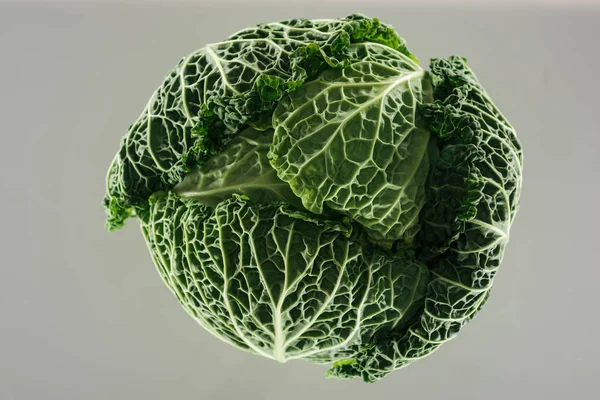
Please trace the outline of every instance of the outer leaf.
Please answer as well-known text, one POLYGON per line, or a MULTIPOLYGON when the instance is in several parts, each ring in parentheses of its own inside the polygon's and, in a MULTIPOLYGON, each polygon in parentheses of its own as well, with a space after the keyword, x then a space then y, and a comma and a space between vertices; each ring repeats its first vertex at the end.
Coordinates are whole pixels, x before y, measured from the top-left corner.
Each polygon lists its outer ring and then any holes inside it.
POLYGON ((330 362, 354 356, 358 345, 369 342, 375 331, 389 331, 404 328, 414 313, 415 305, 422 307, 428 275, 426 267, 395 257, 383 257, 346 238, 348 228, 337 223, 313 219, 307 215, 290 210, 285 206, 257 206, 238 196, 220 203, 213 211, 195 201, 182 200, 170 194, 152 197, 150 212, 142 226, 150 249, 162 277, 189 313, 204 327, 218 337, 241 348, 282 362, 300 358, 323 362, 330 362))
POLYGON ((349 46, 350 59, 358 60, 343 69, 326 70, 315 80, 305 84, 280 102, 274 113, 275 137, 270 156, 280 178, 289 183, 295 194, 301 198, 305 207, 312 212, 319 214, 327 207, 350 216, 364 226, 374 239, 392 242, 399 239, 410 243, 418 228, 417 217, 425 201, 425 183, 430 162, 428 152, 430 136, 428 131, 418 127, 417 105, 431 94, 427 73, 405 55, 387 47, 376 44, 364 43, 349 46))
POLYGON ((431 353, 446 341, 455 337, 464 324, 472 319, 488 298, 494 276, 500 264, 507 241, 511 224, 518 208, 522 175, 522 152, 514 130, 491 101, 464 60, 458 57, 432 60, 432 71, 438 78, 435 95, 436 103, 422 107, 432 129, 440 138, 440 159, 431 178, 430 200, 423 212, 423 228, 420 240, 429 250, 423 253, 433 276, 428 288, 424 312, 407 332, 396 332, 378 340, 377 345, 366 349, 353 362, 333 367, 331 375, 344 377, 360 376, 366 381, 378 380, 394 369, 400 368, 431 353))
POLYGON ((109 171, 105 204, 109 217, 108 225, 112 229, 120 227, 128 216, 132 207, 144 203, 154 191, 170 189, 182 180, 190 165, 200 165, 219 150, 243 125, 250 124, 263 130, 270 126, 270 113, 276 101, 325 66, 341 65, 346 47, 353 41, 372 41, 396 48, 410 55, 404 43, 391 28, 374 19, 358 15, 352 15, 343 19, 314 21, 299 19, 261 25, 243 30, 224 41, 206 46, 182 59, 168 75, 152 97, 136 122, 131 126, 109 171))

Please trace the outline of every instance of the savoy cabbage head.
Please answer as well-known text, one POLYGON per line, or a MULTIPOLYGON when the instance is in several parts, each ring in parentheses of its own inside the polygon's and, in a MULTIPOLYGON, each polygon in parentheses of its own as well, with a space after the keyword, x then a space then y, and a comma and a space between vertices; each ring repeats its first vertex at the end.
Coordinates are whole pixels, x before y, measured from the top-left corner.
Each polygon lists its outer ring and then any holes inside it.
POLYGON ((106 204, 109 229, 119 228, 131 216, 138 217, 150 251, 161 277, 191 316, 208 331, 234 346, 281 362, 296 359, 332 364, 330 376, 359 377, 370 382, 429 354, 454 336, 485 304, 504 251, 519 202, 522 168, 522 149, 512 127, 495 106, 463 58, 433 59, 427 72, 392 28, 360 14, 334 20, 295 19, 251 27, 184 57, 166 77, 125 136, 108 172, 106 204))

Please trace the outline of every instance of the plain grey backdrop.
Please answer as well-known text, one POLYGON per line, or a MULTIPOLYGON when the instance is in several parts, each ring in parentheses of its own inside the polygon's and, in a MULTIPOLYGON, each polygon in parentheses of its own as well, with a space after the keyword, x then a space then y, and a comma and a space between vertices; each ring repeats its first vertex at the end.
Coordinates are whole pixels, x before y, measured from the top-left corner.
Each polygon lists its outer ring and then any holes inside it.
POLYGON ((599 363, 600 205, 600 51, 600 8, 505 6, 416 6, 390 1, 334 2, 306 0, 293 5, 283 2, 198 2, 189 5, 145 4, 0 4, 0 400, 59 399, 334 399, 396 398, 419 399, 542 399, 593 398, 598 386, 599 363), (136 221, 113 233, 105 231, 102 204, 106 170, 127 127, 133 122, 166 72, 185 54, 247 26, 292 17, 324 18, 340 17, 353 12, 364 13, 394 25, 425 64, 431 56, 464 55, 498 106, 515 126, 525 149, 525 174, 521 209, 511 232, 511 240, 491 298, 483 312, 455 339, 431 356, 374 384, 323 379, 327 368, 297 361, 283 365, 236 350, 205 333, 180 307, 155 270, 136 221))

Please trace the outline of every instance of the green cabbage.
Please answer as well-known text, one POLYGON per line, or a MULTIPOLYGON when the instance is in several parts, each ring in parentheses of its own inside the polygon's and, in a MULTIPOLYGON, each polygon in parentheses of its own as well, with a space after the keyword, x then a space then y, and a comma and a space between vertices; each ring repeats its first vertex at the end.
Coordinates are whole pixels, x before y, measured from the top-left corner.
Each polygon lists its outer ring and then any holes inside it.
POLYGON ((141 115, 130 127, 108 171, 106 205, 109 230, 120 228, 130 216, 138 216, 146 242, 160 275, 188 313, 209 332, 234 346, 281 362, 302 359, 331 364, 330 377, 360 377, 368 383, 431 353, 455 335, 484 305, 508 241, 510 227, 517 213, 522 177, 522 150, 513 128, 495 106, 463 58, 432 59, 429 72, 423 69, 393 28, 360 14, 336 20, 290 20, 247 28, 218 43, 210 44, 182 59, 154 93, 141 115))

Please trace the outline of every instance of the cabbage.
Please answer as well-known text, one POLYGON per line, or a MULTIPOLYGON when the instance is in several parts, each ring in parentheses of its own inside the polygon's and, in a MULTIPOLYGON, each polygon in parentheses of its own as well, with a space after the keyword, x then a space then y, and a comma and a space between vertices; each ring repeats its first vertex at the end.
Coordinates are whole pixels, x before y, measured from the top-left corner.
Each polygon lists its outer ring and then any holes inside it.
POLYGON ((295 19, 247 28, 218 43, 208 45, 182 59, 153 94, 139 118, 131 125, 108 171, 105 204, 109 230, 120 228, 129 217, 138 216, 148 247, 161 277, 191 317, 216 337, 239 348, 281 362, 297 359, 333 364, 328 375, 372 382, 429 354, 455 336, 486 302, 517 212, 522 178, 522 150, 513 128, 495 106, 463 58, 433 59, 427 72, 391 27, 359 14, 334 20, 295 19))

